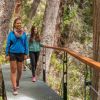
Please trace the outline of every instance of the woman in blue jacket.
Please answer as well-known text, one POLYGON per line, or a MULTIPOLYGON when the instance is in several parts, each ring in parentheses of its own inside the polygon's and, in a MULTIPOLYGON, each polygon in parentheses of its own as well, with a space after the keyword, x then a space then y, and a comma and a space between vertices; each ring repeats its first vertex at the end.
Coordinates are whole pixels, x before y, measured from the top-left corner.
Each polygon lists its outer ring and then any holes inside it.
POLYGON ((19 88, 19 81, 21 77, 22 72, 22 68, 24 59, 26 59, 28 54, 28 43, 26 33, 23 31, 22 26, 21 20, 20 18, 16 18, 14 21, 13 26, 13 31, 11 31, 8 35, 6 49, 6 60, 9 60, 10 62, 11 74, 11 78, 13 89, 13 94, 15 95, 19 94, 18 93, 17 89, 19 88))

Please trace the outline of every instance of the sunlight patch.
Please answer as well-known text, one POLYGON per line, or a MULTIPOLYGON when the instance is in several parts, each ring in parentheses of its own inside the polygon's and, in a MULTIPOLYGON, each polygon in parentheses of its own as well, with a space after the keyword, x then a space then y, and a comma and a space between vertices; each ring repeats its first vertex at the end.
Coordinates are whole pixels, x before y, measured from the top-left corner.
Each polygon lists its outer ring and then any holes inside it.
POLYGON ((34 99, 29 97, 24 96, 22 97, 21 97, 17 100, 36 100, 34 99))
POLYGON ((0 16, 1 14, 2 16, 3 10, 0 9, 0 16))

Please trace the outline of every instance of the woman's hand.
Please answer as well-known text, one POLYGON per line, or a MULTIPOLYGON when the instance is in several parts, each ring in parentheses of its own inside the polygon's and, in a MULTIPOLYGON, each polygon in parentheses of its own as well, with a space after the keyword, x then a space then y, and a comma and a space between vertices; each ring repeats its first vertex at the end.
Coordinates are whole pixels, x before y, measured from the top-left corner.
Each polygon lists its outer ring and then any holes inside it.
POLYGON ((10 56, 6 56, 5 59, 7 61, 11 60, 10 59, 10 56))

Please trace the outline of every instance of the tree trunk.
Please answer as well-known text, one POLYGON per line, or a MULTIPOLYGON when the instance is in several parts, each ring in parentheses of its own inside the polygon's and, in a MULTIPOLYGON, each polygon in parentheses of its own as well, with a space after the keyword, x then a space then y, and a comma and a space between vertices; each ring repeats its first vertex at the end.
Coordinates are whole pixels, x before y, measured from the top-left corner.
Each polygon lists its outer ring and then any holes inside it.
POLYGON ((54 44, 55 46, 59 46, 59 39, 61 36, 62 31, 61 33, 62 29, 61 31, 62 27, 63 22, 62 24, 63 20, 64 8, 64 7, 66 3, 65 0, 60 0, 59 12, 58 13, 56 27, 56 31, 54 37, 54 44))
MULTIPOLYGON (((100 61, 100 9, 99 4, 100 6, 100 0, 94 0, 94 14, 93 19, 94 17, 94 21, 93 25, 94 23, 93 32, 93 42, 94 56, 94 60, 98 61, 99 63, 100 61)), ((93 86, 98 92, 100 94, 100 72, 94 69, 93 72, 92 84, 93 86)), ((92 92, 92 100, 100 100, 100 95, 98 95, 93 91, 92 92)))
MULTIPOLYGON (((60 0, 48 0, 46 5, 45 16, 44 14, 43 28, 42 32, 43 34, 43 38, 42 43, 45 45, 53 46, 54 44, 54 35, 56 31, 57 18, 60 4, 60 0)), ((50 62, 51 55, 53 50, 49 49, 46 49, 46 67, 47 71, 48 69, 50 62)), ((40 70, 36 71, 37 75, 39 75, 41 70, 42 67, 40 63, 37 69, 41 68, 40 69, 40 70)))
POLYGON ((15 5, 14 13, 14 17, 19 17, 21 12, 21 10, 22 0, 16 0, 15 5))
MULTIPOLYGON (((6 36, 9 30, 9 23, 10 23, 10 20, 12 16, 12 13, 14 8, 14 2, 15 2, 15 0, 0 0, 0 54, 2 50, 2 44, 3 44, 3 40, 5 40, 6 39, 6 36)), ((2 84, 2 81, 0 81, 0 84, 2 84)), ((1 65, 0 65, 0 69, 1 69, 1 65)), ((0 76, 0 80, 2 80, 0 76)), ((0 74, 1 74, 1 71, 0 71, 0 74)), ((0 90, 1 93, 1 90, 0 90)), ((0 86, 1 87, 1 86, 0 86)), ((3 87, 4 88, 4 87, 3 87)), ((0 89, 1 89, 1 88, 0 89)))
POLYGON ((31 6, 30 10, 27 17, 29 20, 28 25, 27 23, 27 28, 30 29, 32 25, 32 18, 35 16, 38 6, 39 5, 41 0, 33 0, 33 2, 31 6))
POLYGON ((30 12, 29 12, 28 17, 29 19, 33 19, 32 18, 36 13, 38 6, 39 5, 41 0, 33 0, 33 2, 31 6, 30 12))
POLYGON ((5 39, 7 34, 9 30, 9 23, 12 16, 13 8, 14 8, 14 4, 15 0, 1 0, 0 3, 0 50, 1 52, 2 44, 3 40, 5 39))

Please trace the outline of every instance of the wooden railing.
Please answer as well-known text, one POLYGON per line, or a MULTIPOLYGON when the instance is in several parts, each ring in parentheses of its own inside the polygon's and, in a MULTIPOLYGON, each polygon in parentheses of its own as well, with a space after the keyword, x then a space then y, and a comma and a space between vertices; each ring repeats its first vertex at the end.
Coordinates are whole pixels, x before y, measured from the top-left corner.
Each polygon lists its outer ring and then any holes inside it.
MULTIPOLYGON (((67 64, 68 62, 67 57, 68 59, 67 54, 68 54, 80 61, 85 65, 85 69, 84 82, 84 89, 85 87, 84 92, 84 100, 87 100, 87 91, 86 93, 87 89, 86 89, 88 85, 89 89, 89 93, 91 90, 91 89, 97 94, 99 94, 97 90, 96 91, 92 85, 91 68, 96 69, 99 71, 100 71, 100 62, 98 62, 90 58, 84 56, 78 53, 67 48, 63 48, 51 46, 44 46, 45 49, 51 49, 59 51, 63 51, 64 58, 63 59, 63 84, 62 82, 63 86, 63 100, 67 100, 68 96, 66 95, 68 91, 67 87, 69 86, 67 86, 68 82, 67 84, 68 77, 67 79, 68 75, 68 65, 67 64), (89 65, 89 69, 88 71, 88 67, 89 65)), ((46 75, 45 77, 46 73, 45 75, 46 70, 44 70, 44 76, 43 76, 45 80, 44 81, 46 80, 46 75)), ((91 98, 91 94, 90 93, 90 98, 91 98)))
POLYGON ((63 48, 51 46, 45 46, 45 48, 49 48, 57 50, 64 51, 72 56, 76 58, 80 61, 90 66, 91 67, 95 68, 96 69, 100 70, 100 62, 98 62, 90 58, 83 56, 80 54, 67 48, 63 48))

